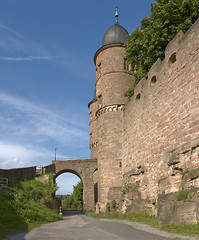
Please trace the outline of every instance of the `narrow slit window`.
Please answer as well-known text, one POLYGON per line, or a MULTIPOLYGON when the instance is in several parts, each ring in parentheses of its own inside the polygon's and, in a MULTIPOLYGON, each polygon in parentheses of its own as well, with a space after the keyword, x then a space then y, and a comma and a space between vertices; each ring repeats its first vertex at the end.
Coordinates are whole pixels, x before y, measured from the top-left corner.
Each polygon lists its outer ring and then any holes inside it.
POLYGON ((98 68, 98 74, 100 77, 101 73, 101 63, 99 63, 98 66, 97 70, 98 68))
POLYGON ((129 70, 129 65, 126 58, 124 58, 124 70, 130 71, 129 70))

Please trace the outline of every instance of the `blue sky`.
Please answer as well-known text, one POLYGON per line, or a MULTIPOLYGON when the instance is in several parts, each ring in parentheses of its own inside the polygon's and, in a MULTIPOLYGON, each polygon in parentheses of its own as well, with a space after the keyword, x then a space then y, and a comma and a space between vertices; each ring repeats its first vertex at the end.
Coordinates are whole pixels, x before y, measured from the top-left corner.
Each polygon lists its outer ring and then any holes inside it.
MULTIPOLYGON (((93 99, 95 83, 95 67, 93 61, 94 54, 101 47, 103 36, 107 29, 116 22, 114 16, 116 6, 118 6, 119 16, 119 24, 126 28, 130 34, 139 25, 141 20, 150 14, 150 6, 151 0, 103 0, 99 1, 87 0, 83 1, 51 0, 0 0, 0 130, 0 167, 5 169, 32 166, 43 166, 51 164, 54 154, 54 148, 57 148, 57 159, 81 159, 90 158, 89 141, 89 117, 87 104, 93 99)), ((60 189, 58 193, 72 192, 72 186, 77 183, 78 179, 75 175, 62 174, 57 180, 60 189)))

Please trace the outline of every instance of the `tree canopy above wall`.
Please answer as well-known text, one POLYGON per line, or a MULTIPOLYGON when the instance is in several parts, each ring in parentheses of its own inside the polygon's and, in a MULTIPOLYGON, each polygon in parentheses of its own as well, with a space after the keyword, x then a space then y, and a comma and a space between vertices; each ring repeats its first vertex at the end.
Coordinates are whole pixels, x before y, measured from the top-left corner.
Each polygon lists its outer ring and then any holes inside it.
POLYGON ((136 28, 132 34, 128 36, 128 41, 126 44, 126 56, 129 64, 133 66, 133 70, 136 77, 136 80, 132 88, 129 89, 125 94, 125 96, 130 97, 133 95, 135 87, 142 77, 144 77, 158 58, 163 59, 164 55, 165 49, 168 44, 181 29, 185 33, 190 27, 199 17, 199 0, 156 0, 156 3, 151 3, 151 13, 149 17, 142 19, 140 28, 136 28))

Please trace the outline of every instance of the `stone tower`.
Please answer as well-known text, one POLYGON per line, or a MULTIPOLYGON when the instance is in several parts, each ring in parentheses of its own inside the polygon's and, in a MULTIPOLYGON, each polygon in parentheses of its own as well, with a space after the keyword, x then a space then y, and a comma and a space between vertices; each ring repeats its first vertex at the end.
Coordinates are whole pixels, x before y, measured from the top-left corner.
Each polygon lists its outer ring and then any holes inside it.
POLYGON ((133 76, 130 70, 125 57, 125 49, 124 44, 127 40, 128 31, 118 24, 118 13, 116 8, 116 15, 115 13, 116 20, 115 24, 108 29, 104 35, 102 47, 95 53, 94 60, 96 67, 96 87, 93 100, 89 103, 90 119, 90 140, 91 158, 96 158, 98 161, 98 168, 97 172, 98 178, 95 179, 95 186, 97 186, 98 197, 96 201, 99 205, 102 211, 105 211, 107 202, 118 199, 120 192, 120 187, 122 183, 122 125, 123 107, 127 100, 124 96, 125 91, 132 86, 133 80, 133 76))

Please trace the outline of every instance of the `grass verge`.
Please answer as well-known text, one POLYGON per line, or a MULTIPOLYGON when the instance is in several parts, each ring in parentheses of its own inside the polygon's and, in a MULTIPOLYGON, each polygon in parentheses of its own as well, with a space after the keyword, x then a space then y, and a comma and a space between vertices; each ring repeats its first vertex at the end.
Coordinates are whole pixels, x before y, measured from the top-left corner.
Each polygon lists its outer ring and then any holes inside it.
POLYGON ((51 222, 59 220, 58 212, 48 208, 45 203, 52 199, 54 188, 51 183, 43 184, 33 179, 31 180, 21 181, 14 185, 7 187, 0 187, 0 239, 4 238, 8 235, 10 235, 21 232, 25 232, 44 223, 51 222))
POLYGON ((173 233, 175 233, 183 235, 199 237, 199 224, 181 225, 166 225, 164 226, 159 224, 156 216, 151 216, 147 214, 138 214, 134 213, 126 214, 110 214, 104 213, 97 214, 93 212, 89 212, 85 214, 92 217, 101 218, 112 219, 125 220, 147 224, 153 227, 158 228, 161 230, 173 233))

